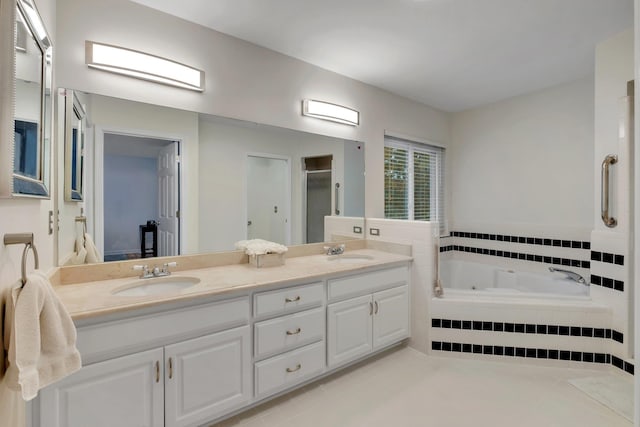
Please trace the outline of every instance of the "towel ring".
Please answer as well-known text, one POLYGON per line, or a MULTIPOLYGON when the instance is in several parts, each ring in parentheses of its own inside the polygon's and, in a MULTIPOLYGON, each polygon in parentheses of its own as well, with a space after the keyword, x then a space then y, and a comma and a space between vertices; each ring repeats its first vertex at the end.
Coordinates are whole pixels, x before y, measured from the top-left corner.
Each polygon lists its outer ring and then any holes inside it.
POLYGON ((33 241, 34 239, 33 233, 18 233, 14 234, 4 234, 4 245, 24 244, 25 246, 22 256, 21 265, 21 282, 23 287, 27 281, 27 270, 26 266, 27 260, 27 255, 30 248, 32 250, 34 257, 34 266, 36 270, 39 268, 39 260, 38 253, 33 241))

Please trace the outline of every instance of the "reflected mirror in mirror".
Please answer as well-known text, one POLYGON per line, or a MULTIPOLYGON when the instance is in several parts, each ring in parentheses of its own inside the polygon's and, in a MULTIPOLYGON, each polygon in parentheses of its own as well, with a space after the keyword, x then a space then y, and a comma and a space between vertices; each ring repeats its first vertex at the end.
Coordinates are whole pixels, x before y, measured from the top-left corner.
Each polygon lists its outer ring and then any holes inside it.
MULTIPOLYGON (((85 182, 84 194, 87 225, 106 261, 233 250, 237 241, 249 238, 261 238, 289 245, 324 241, 324 215, 364 216, 364 143, 330 137, 124 100, 93 94, 80 94, 86 113, 87 144, 84 175, 93 179, 85 182)), ((60 263, 64 265, 75 240, 71 212, 63 206, 59 239, 60 263)))
POLYGON ((65 201, 82 201, 83 181, 85 134, 85 119, 86 113, 75 91, 69 90, 64 90, 65 110, 65 188, 65 201))
POLYGON ((46 197, 48 193, 51 113, 51 90, 52 48, 41 19, 33 3, 27 0, 17 1, 15 29, 15 101, 13 151, 13 194, 46 197))

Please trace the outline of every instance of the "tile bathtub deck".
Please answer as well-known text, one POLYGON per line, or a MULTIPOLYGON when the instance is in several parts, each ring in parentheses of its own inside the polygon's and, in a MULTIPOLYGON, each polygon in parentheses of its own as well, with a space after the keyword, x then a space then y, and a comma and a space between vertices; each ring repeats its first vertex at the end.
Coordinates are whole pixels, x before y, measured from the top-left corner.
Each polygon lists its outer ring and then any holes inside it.
POLYGON ((400 347, 262 405, 216 425, 220 427, 240 426, 245 427, 411 427, 415 426, 450 427, 486 426, 495 427, 631 427, 631 423, 569 384, 568 379, 609 374, 602 371, 498 363, 489 361, 452 359, 428 356, 407 347, 400 347))

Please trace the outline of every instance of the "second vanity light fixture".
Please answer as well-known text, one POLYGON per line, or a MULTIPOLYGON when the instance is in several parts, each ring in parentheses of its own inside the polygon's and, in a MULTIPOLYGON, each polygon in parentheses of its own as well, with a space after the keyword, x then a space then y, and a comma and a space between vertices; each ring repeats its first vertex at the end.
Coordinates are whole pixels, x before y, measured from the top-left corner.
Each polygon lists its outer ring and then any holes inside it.
POLYGON ((167 59, 153 55, 121 47, 90 41, 85 41, 85 61, 87 66, 106 71, 141 79, 201 92, 204 91, 204 71, 167 59))
POLYGON ((359 125, 359 111, 344 106, 317 100, 304 99, 302 103, 302 114, 306 116, 327 120, 349 125, 355 126, 359 125))

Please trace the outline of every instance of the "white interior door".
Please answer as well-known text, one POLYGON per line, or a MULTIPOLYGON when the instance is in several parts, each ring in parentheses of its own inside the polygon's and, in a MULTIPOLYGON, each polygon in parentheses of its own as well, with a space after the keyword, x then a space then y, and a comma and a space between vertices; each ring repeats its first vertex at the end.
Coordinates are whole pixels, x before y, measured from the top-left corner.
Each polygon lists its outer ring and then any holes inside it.
POLYGON ((179 223, 178 210, 179 206, 178 165, 178 143, 173 143, 162 149, 158 157, 159 211, 158 236, 158 256, 167 256, 178 255, 178 237, 179 223))
POLYGON ((259 238, 283 244, 288 244, 289 190, 289 168, 287 159, 263 157, 250 155, 247 160, 247 235, 249 239, 259 238))

